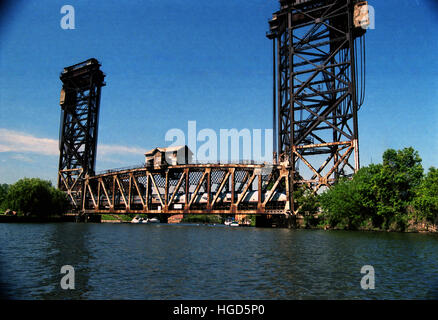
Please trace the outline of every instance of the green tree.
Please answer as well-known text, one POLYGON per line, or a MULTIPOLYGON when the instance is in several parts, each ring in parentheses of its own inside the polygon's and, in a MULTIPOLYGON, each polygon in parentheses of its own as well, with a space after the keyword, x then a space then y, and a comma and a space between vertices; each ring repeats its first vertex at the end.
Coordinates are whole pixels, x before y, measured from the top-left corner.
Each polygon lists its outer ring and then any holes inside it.
POLYGON ((323 217, 331 227, 339 227, 351 229, 357 229, 363 227, 371 228, 372 227, 380 226, 381 222, 376 217, 377 208, 376 203, 376 196, 374 192, 376 183, 375 179, 382 169, 382 165, 372 165, 362 168, 354 175, 353 179, 341 179, 338 183, 321 195, 320 199, 321 207, 323 210, 323 217))
POLYGON ((68 202, 64 193, 52 187, 51 182, 42 180, 37 178, 24 178, 11 185, 6 196, 6 205, 12 210, 17 211, 19 215, 28 214, 42 217, 46 216, 65 213, 68 207, 68 202))
POLYGON ((3 213, 6 209, 7 211, 6 204, 6 198, 9 187, 9 185, 7 184, 0 184, 0 213, 3 213))
POLYGON ((420 185, 416 190, 416 195, 413 204, 416 211, 416 219, 420 221, 425 221, 433 223, 438 223, 438 169, 431 167, 428 173, 420 185))
POLYGON ((382 170, 382 164, 372 164, 362 168, 354 175, 352 185, 354 185, 353 191, 359 193, 356 197, 360 203, 358 213, 357 211, 355 221, 360 220, 363 227, 381 227, 382 221, 377 214, 378 209, 377 202, 376 187, 377 183, 376 181, 378 176, 382 170))
POLYGON ((318 224, 318 220, 314 218, 314 215, 319 212, 319 200, 318 195, 314 193, 312 189, 311 189, 306 185, 294 186, 294 207, 299 213, 303 215, 306 226, 314 226, 318 224))
MULTIPOLYGON (((329 225, 348 228, 373 227, 402 231, 406 228, 409 219, 408 210, 419 193, 424 194, 423 190, 418 191, 423 182, 423 169, 418 152, 411 148, 396 151, 392 149, 387 150, 383 155, 383 164, 373 165, 360 169, 351 180, 341 180, 334 186, 322 195, 320 200, 325 219, 329 225)), ((418 201, 418 207, 429 206, 429 220, 434 216, 434 208, 432 196, 433 191, 429 197, 418 201)), ((430 180, 423 188, 428 188, 435 182, 436 172, 432 171, 430 180)))
POLYGON ((360 220, 361 213, 363 208, 360 195, 357 188, 357 184, 353 180, 345 179, 341 179, 336 185, 321 195, 320 200, 323 211, 323 217, 331 227, 338 227, 348 229, 357 229, 360 224, 361 218, 360 220))
POLYGON ((408 221, 407 208, 413 200, 415 196, 415 190, 421 183, 423 176, 423 168, 421 164, 422 161, 417 151, 411 147, 396 151, 389 148, 383 155, 383 165, 381 171, 375 176, 374 192, 376 196, 377 206, 377 214, 383 221, 383 229, 401 230, 405 229, 408 221))

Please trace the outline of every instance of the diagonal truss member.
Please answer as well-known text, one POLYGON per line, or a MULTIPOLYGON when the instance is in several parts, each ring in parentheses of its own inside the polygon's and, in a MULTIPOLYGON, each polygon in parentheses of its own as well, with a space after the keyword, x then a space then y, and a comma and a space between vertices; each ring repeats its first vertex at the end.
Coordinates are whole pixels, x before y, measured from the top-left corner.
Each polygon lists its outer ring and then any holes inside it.
POLYGON ((80 208, 82 204, 81 202, 84 189, 84 178, 89 175, 94 175, 95 171, 100 100, 101 92, 101 87, 105 86, 104 79, 105 76, 100 69, 100 65, 98 61, 92 58, 78 64, 65 68, 61 74, 60 78, 63 83, 60 100, 61 110, 60 145, 60 152, 58 178, 58 188, 66 192, 69 196, 74 209, 80 208))
POLYGON ((359 168, 358 122, 357 113, 361 103, 361 70, 358 66, 358 49, 364 49, 363 36, 366 30, 357 24, 355 18, 366 2, 353 0, 280 0, 281 9, 272 16, 268 38, 273 40, 274 68, 274 127, 277 131, 277 151, 274 155, 276 161, 290 165, 289 179, 291 193, 289 197, 293 197, 294 186, 305 183, 316 192, 323 187, 327 187, 334 183, 340 176, 348 176, 356 172, 359 168))

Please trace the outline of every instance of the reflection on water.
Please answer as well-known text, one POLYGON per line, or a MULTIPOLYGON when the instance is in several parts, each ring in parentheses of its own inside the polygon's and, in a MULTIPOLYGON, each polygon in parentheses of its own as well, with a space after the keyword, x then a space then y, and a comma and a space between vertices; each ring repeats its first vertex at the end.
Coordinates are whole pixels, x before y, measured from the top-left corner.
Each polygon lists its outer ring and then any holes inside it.
POLYGON ((67 223, 63 224, 0 224, 1 283, 6 284, 7 293, 14 298, 31 299, 438 299, 438 239, 437 235, 341 232, 197 226, 82 224, 67 223), (373 265, 376 273, 376 289, 368 292, 360 288, 361 270, 362 265, 373 265), (60 281, 63 276, 60 272, 62 265, 72 265, 75 269, 76 290, 61 290, 60 281))
POLYGON ((48 236, 48 252, 40 257, 40 263, 47 267, 45 277, 40 279, 39 286, 47 289, 36 297, 43 299, 56 299, 65 297, 65 291, 60 288, 60 279, 64 276, 60 273, 62 265, 70 265, 74 266, 75 272, 75 287, 82 289, 70 291, 68 297, 74 299, 79 299, 84 298, 85 293, 92 290, 88 283, 90 273, 90 269, 89 265, 90 255, 87 249, 87 240, 89 233, 86 228, 77 228, 72 224, 61 224, 60 226, 52 225, 53 228, 48 236))

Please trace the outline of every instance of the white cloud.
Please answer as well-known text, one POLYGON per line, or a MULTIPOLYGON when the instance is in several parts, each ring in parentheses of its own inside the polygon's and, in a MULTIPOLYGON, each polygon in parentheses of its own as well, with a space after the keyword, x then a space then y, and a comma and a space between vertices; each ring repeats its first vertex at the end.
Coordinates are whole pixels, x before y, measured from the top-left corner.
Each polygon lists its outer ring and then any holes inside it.
MULTIPOLYGON (((39 138, 26 133, 0 128, 0 152, 33 153, 50 156, 58 156, 59 154, 58 140, 46 138, 39 138)), ((143 156, 146 150, 138 147, 131 147, 115 145, 104 145, 98 145, 98 152, 99 158, 104 159, 109 155, 138 155, 143 156)))
POLYGON ((26 133, 14 131, 6 129, 0 128, 0 152, 30 152, 45 155, 59 155, 58 145, 58 141, 53 139, 42 138, 38 138, 33 136, 26 133))

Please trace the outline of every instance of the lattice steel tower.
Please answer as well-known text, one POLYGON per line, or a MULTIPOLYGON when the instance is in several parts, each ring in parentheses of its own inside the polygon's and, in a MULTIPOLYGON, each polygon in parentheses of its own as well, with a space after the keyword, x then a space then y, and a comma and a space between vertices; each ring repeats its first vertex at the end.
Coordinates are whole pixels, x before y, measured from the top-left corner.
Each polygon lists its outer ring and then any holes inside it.
POLYGON ((359 169, 358 121, 357 113, 364 99, 364 81, 365 55, 364 36, 369 20, 367 2, 352 0, 280 0, 281 9, 273 15, 267 37, 273 40, 274 66, 274 130, 278 131, 274 160, 288 163, 290 167, 290 190, 300 184, 306 184, 316 192, 322 187, 329 186, 340 176, 349 176, 359 169))
POLYGON ((92 58, 78 64, 65 68, 61 74, 60 78, 63 83, 60 100, 61 110, 60 145, 60 151, 58 181, 58 188, 67 192, 70 197, 73 207, 77 209, 81 207, 82 196, 84 185, 83 180, 86 175, 94 175, 96 158, 101 87, 105 86, 104 79, 105 76, 100 69, 100 65, 98 61, 92 58))

